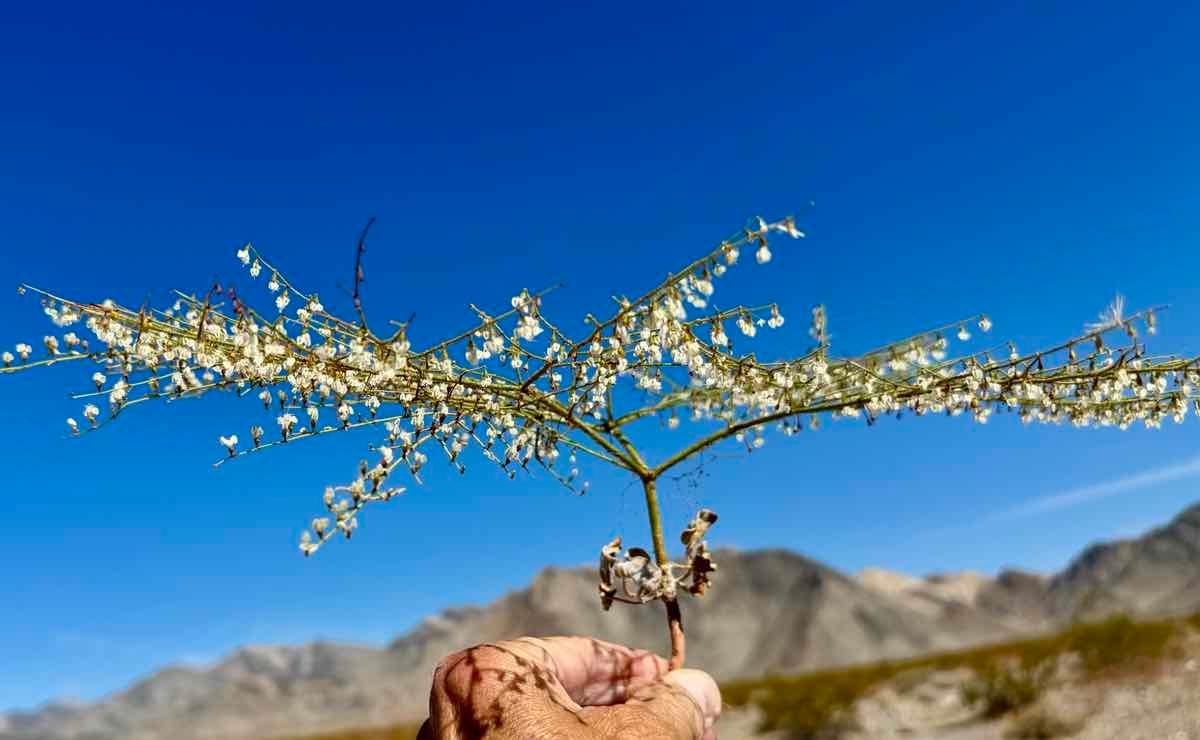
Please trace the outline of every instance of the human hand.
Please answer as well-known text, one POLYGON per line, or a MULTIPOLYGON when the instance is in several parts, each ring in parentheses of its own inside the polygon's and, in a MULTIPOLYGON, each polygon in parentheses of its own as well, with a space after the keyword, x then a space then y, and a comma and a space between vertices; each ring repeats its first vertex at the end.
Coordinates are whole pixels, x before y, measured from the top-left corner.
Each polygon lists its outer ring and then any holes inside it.
POLYGON ((421 728, 419 740, 529 740, 537 738, 580 738, 586 740, 716 740, 713 724, 720 713, 721 701, 718 686, 707 673, 691 669, 667 670, 667 661, 651 653, 583 637, 528 638, 484 644, 448 655, 435 669, 431 691, 430 717, 421 728))

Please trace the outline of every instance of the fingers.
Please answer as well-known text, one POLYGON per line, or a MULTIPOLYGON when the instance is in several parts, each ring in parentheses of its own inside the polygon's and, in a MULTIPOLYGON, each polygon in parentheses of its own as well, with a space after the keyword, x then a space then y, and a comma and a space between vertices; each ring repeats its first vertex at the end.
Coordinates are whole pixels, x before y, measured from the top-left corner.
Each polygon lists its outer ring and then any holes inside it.
POLYGON ((652 653, 585 637, 554 637, 541 639, 527 638, 520 640, 543 651, 543 662, 554 672, 562 686, 574 702, 582 706, 603 706, 622 702, 639 687, 661 680, 667 673, 667 661, 652 653))
POLYGON ((588 738, 624 738, 628 740, 694 740, 714 737, 711 729, 721 709, 718 687, 707 674, 694 670, 666 671, 666 661, 656 655, 588 638, 525 639, 482 645, 450 655, 435 670, 430 702, 430 718, 420 733, 422 740, 440 739, 557 737, 588 738))
POLYGON ((572 701, 546 662, 547 651, 523 640, 481 645, 447 656, 435 669, 430 698, 430 728, 424 735, 443 740, 459 740, 485 738, 522 738, 546 736, 588 737, 577 732, 581 723, 577 715, 580 706, 572 701))
POLYGON ((636 738, 640 740, 708 740, 716 738, 714 724, 720 713, 720 695, 716 684, 711 677, 701 671, 682 669, 670 673, 658 682, 644 685, 632 691, 624 703, 601 707, 586 707, 580 710, 580 715, 605 738, 636 738))

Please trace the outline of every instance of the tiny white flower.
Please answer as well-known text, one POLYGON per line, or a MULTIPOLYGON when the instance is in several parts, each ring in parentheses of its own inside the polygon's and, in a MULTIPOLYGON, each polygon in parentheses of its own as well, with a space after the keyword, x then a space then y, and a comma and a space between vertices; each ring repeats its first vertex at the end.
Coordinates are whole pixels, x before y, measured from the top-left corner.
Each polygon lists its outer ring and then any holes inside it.
POLYGON ((755 255, 756 259, 759 264, 764 264, 770 261, 772 257, 772 254, 766 242, 762 242, 756 251, 755 255))
POLYGON ((318 549, 318 545, 312 542, 311 534, 306 530, 301 537, 299 548, 305 556, 309 556, 318 549))
POLYGON ((667 419, 667 425, 668 429, 673 430, 677 429, 680 424, 680 420, 678 416, 673 414, 667 419))
POLYGON ((980 318, 978 324, 979 327, 982 332, 986 333, 990 331, 993 325, 991 319, 985 315, 980 318))
POLYGON ((102 388, 107 379, 104 373, 96 372, 92 375, 92 379, 98 390, 102 388))
POLYGON ((287 434, 291 431, 297 422, 297 417, 290 413, 286 413, 277 417, 277 423, 286 439, 287 434))
POLYGON ((74 435, 79 433, 77 421, 73 418, 67 418, 66 422, 74 435))
POLYGON ((539 320, 534 315, 526 315, 521 318, 518 328, 518 333, 524 340, 532 340, 542 333, 543 329, 539 320))
POLYGON ((231 457, 236 456, 236 446, 238 442, 238 438, 236 434, 235 435, 225 436, 220 436, 219 441, 222 446, 226 447, 231 457))
POLYGON ((712 343, 717 346, 724 347, 728 345, 729 341, 720 322, 714 322, 711 329, 710 335, 712 343))
POLYGON ((11 352, 6 351, 0 354, 0 358, 6 366, 11 364, 15 358, 11 352))
POLYGON ((99 415, 99 408, 93 404, 88 404, 84 406, 83 415, 85 418, 92 426, 96 426, 96 420, 99 415))
POLYGON ((23 361, 28 359, 32 351, 32 347, 30 345, 23 343, 18 343, 15 347, 17 353, 23 361))
POLYGON ((961 341, 966 341, 970 339, 971 335, 964 324, 960 326, 956 336, 961 341))
POLYGON ((249 271, 250 275, 254 278, 258 277, 261 272, 261 264, 258 259, 254 259, 253 263, 250 266, 249 271))
POLYGON ((801 238, 805 236, 804 232, 798 229, 795 224, 793 217, 789 216, 782 221, 772 225, 775 229, 787 234, 793 238, 801 238))
POLYGON ((243 265, 249 265, 250 261, 250 254, 249 245, 248 245, 237 251, 237 257, 243 265))
POLYGON ((269 390, 263 389, 258 395, 259 399, 263 402, 265 408, 269 409, 271 402, 272 398, 271 394, 269 390))
POLYGON ((381 446, 379 449, 385 465, 389 466, 392 464, 394 457, 394 450, 389 446, 381 446))
POLYGON ((287 291, 285 291, 276 297, 275 303, 278 310, 282 312, 286 308, 290 301, 287 291))
POLYGON ((751 337, 755 337, 757 330, 754 320, 750 314, 742 314, 737 320, 737 325, 744 335, 751 337))

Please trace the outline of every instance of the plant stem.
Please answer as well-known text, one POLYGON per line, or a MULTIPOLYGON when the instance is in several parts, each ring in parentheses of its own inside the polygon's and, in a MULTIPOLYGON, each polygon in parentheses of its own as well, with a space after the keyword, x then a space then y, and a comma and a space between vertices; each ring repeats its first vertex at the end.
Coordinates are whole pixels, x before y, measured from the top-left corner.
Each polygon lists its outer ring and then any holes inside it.
MULTIPOLYGON (((643 481, 644 491, 656 562, 662 570, 664 577, 671 578, 671 572, 662 529, 660 510, 656 490, 656 479, 647 476, 643 481)), ((682 617, 677 600, 672 589, 670 595, 662 597, 666 608, 671 645, 671 652, 669 662, 669 669, 674 670, 683 666, 685 658, 685 638, 682 622, 682 617)))
POLYGON ((671 642, 671 656, 668 663, 668 670, 674 670, 683 667, 685 660, 686 646, 681 613, 676 597, 664 598, 667 615, 671 642))

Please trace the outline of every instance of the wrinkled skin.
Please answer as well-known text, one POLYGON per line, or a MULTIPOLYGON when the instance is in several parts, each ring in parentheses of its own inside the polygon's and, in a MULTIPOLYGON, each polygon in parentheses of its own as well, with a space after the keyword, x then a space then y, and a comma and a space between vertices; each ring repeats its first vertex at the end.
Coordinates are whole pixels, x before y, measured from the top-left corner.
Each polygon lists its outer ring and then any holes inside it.
POLYGON ((484 644, 449 655, 435 669, 431 691, 430 717, 421 728, 419 740, 540 740, 554 738, 579 738, 583 740, 716 740, 713 724, 721 710, 720 692, 712 678, 699 670, 684 669, 668 672, 666 660, 650 653, 583 637, 528 638, 484 644))

